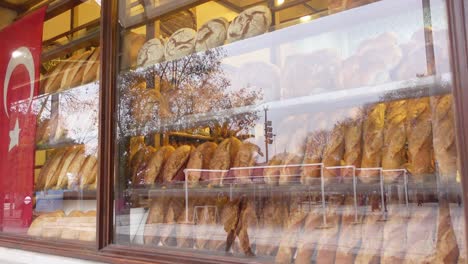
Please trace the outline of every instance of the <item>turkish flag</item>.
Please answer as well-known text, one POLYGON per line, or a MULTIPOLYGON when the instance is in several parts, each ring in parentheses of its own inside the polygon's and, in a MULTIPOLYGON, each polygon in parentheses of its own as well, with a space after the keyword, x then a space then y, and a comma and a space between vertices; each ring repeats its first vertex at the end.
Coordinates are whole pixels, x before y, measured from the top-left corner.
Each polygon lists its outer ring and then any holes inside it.
POLYGON ((42 49, 42 41, 43 29, 46 7, 45 7, 17 21, 0 32, 0 38, 3 42, 0 46, 0 93, 0 212, 0 224, 3 231, 23 232, 30 224, 32 217, 32 201, 34 186, 36 111, 32 107, 34 98, 38 94, 40 74, 40 61, 42 49))

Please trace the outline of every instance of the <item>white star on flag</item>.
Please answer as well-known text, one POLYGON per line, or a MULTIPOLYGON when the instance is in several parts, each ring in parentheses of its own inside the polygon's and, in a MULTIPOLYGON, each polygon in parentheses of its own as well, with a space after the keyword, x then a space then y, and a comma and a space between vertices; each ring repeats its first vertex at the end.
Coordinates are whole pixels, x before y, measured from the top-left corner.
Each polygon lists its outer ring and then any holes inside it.
POLYGON ((9 148, 9 152, 16 146, 18 146, 19 142, 19 136, 21 129, 19 128, 19 124, 18 119, 16 119, 15 126, 13 130, 9 132, 10 141, 9 148))

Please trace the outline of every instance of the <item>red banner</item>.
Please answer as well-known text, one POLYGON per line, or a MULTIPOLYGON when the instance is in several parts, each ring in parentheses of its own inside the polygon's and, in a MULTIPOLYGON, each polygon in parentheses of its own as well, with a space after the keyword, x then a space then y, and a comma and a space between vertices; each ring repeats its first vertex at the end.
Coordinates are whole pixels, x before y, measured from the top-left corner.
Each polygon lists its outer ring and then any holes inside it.
POLYGON ((32 108, 33 99, 38 94, 40 74, 40 62, 42 47, 43 26, 46 8, 45 7, 17 21, 0 32, 0 38, 3 42, 0 46, 0 85, 2 93, 0 95, 0 190, 1 226, 3 231, 23 231, 31 222, 32 214, 34 182, 36 113, 32 108))

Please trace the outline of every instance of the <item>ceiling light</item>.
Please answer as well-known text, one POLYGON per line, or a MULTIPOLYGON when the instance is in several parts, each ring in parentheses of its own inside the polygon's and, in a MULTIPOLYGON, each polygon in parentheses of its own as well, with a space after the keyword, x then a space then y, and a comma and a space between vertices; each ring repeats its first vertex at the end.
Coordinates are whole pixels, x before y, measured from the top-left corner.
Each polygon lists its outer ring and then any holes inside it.
POLYGON ((313 18, 309 15, 305 16, 304 16, 300 18, 300 21, 303 23, 311 20, 313 18))
POLYGON ((284 4, 285 0, 276 0, 276 6, 280 6, 280 5, 284 4))

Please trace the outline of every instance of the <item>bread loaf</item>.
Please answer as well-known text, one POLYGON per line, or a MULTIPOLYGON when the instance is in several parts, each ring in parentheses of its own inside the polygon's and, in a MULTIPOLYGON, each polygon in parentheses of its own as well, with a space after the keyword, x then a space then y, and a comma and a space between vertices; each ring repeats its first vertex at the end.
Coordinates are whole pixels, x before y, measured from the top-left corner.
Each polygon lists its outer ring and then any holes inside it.
POLYGON ((64 71, 60 87, 57 91, 62 91, 79 85, 82 83, 73 82, 74 79, 80 70, 87 61, 91 54, 90 50, 72 57, 69 59, 70 63, 66 69, 63 69, 64 71))
MULTIPOLYGON (((363 154, 361 168, 376 168, 381 167, 382 151, 384 140, 384 126, 386 105, 382 103, 369 107, 366 112, 366 117, 363 123, 363 154)), ((367 183, 379 180, 377 171, 367 171, 365 170, 361 172, 359 177, 362 182, 367 183)))
POLYGON ((162 181, 162 177, 160 177, 161 173, 163 170, 163 168, 170 156, 175 150, 172 146, 164 146, 154 153, 151 154, 149 159, 148 162, 146 172, 144 176, 144 183, 149 185, 153 184, 158 181, 162 181))
MULTIPOLYGON (((212 159, 218 145, 212 142, 205 142, 197 147, 192 153, 190 157, 189 161, 187 165, 187 169, 204 170, 209 169, 210 162, 212 159)), ((210 178, 206 174, 200 171, 191 171, 187 173, 187 178, 188 182, 194 185, 200 181, 208 180, 210 178)))
POLYGON ((95 156, 91 155, 89 156, 88 156, 82 167, 80 171, 80 188, 84 190, 87 186, 95 181, 97 172, 98 166, 97 158, 95 156))
POLYGON ((137 60, 139 52, 146 41, 146 39, 145 35, 139 34, 133 32, 129 32, 125 34, 123 42, 123 51, 121 64, 121 69, 128 69, 136 66, 137 64, 137 60))
MULTIPOLYGON (((362 129, 363 121, 362 117, 356 117, 358 118, 351 119, 345 122, 344 132, 345 148, 344 155, 343 159, 344 163, 343 165, 350 166, 354 166, 357 168, 361 168, 362 156, 362 129)), ((351 176, 347 173, 344 173, 345 176, 351 176)))
POLYGON ((75 187, 79 186, 81 181, 80 175, 79 173, 86 159, 86 154, 85 156, 84 148, 77 153, 70 165, 68 169, 67 177, 68 179, 68 183, 67 185, 68 189, 72 189, 75 187))
MULTIPOLYGON (((255 166, 257 157, 257 155, 263 156, 260 147, 252 143, 248 142, 241 143, 241 145, 234 161, 233 166, 234 168, 251 167, 255 166)), ((241 169, 239 170, 235 170, 233 171, 236 182, 243 183, 250 183, 253 169, 241 169)))
POLYGON ((335 263, 346 264, 353 264, 356 256, 355 248, 358 248, 361 242, 362 224, 356 224, 363 222, 363 215, 359 212, 356 220, 356 209, 354 205, 354 196, 349 195, 345 197, 344 208, 341 219, 341 225, 335 258, 335 263))
POLYGON ((38 179, 36 183, 36 190, 44 190, 47 180, 49 176, 55 174, 59 168, 60 162, 67 150, 66 148, 62 148, 53 152, 53 154, 47 160, 43 167, 41 169, 38 179))
POLYGON ((312 260, 314 254, 318 245, 320 230, 319 228, 323 225, 323 217, 322 208, 314 206, 311 210, 307 215, 304 222, 304 228, 302 233, 299 238, 297 246, 297 252, 295 262, 297 264, 310 264, 312 260))
POLYGON ((258 226, 258 222, 255 205, 253 200, 248 200, 245 204, 244 208, 241 208, 242 210, 240 215, 238 231, 238 239, 236 245, 235 243, 234 252, 238 251, 242 252, 245 256, 254 256, 253 249, 254 241, 255 243, 256 234, 258 226))
POLYGON ((406 239, 407 222, 405 205, 399 202, 396 198, 392 197, 388 202, 387 209, 388 211, 387 216, 387 220, 385 223, 383 231, 383 243, 381 261, 382 264, 395 264, 402 263, 404 259, 405 251, 408 247, 406 239))
POLYGON ((67 216, 61 219, 61 224, 64 225, 60 238, 63 239, 77 240, 79 237, 79 227, 80 219, 85 214, 81 211, 75 210, 71 212, 67 215, 67 216))
POLYGON ((64 60, 59 62, 55 68, 48 74, 47 78, 43 83, 43 87, 44 93, 52 93, 56 91, 59 87, 61 82, 61 76, 63 76, 63 71, 64 67, 66 67, 68 63, 66 60, 64 60))
POLYGON ((408 100, 407 132, 408 148, 408 169, 411 174, 415 182, 420 182, 424 181, 426 177, 434 171, 433 158, 433 141, 432 130, 430 101, 428 97, 413 99, 408 100))
POLYGON ((160 237, 162 225, 163 224, 169 203, 169 199, 166 197, 162 198, 154 199, 151 202, 151 204, 146 223, 144 231, 144 244, 149 245, 157 245, 160 241, 160 237))
MULTIPOLYGON (((235 158, 242 143, 236 137, 232 137, 227 139, 220 143, 216 149, 210 162, 209 169, 212 170, 229 170, 234 162, 235 158)), ((223 180, 227 173, 219 172, 213 172, 210 176, 210 181, 216 184, 222 184, 223 180)))
POLYGON ((340 170, 334 169, 326 169, 326 167, 332 167, 341 165, 344 153, 345 148, 344 135, 344 125, 339 123, 335 125, 332 131, 328 134, 326 143, 323 154, 322 162, 324 166, 324 180, 327 181, 335 177, 340 176, 340 170))
POLYGON ((144 156, 141 160, 137 168, 136 172, 137 173, 133 175, 133 179, 132 182, 135 186, 144 185, 146 176, 148 173, 149 168, 148 166, 151 159, 153 155, 156 151, 156 149, 150 146, 149 146, 145 148, 144 152, 144 156))
POLYGON ((170 156, 165 165, 163 171, 163 178, 164 182, 170 182, 183 180, 185 178, 183 170, 184 170, 186 166, 192 150, 193 148, 188 145, 182 145, 175 150, 170 156))
MULTIPOLYGON (((95 81, 99 79, 100 61, 100 48, 95 48, 93 54, 88 58, 88 62, 84 65, 82 66, 83 70, 82 78, 81 82, 82 84, 86 84, 95 81)), ((80 77, 80 72, 78 72, 77 77, 80 77)), ((78 82, 78 79, 73 81, 78 82)))
POLYGON ((241 214, 241 208, 240 207, 241 199, 237 198, 227 202, 223 207, 221 211, 220 219, 220 223, 222 224, 224 230, 227 235, 227 239, 223 241, 217 240, 212 240, 210 243, 210 248, 213 250, 225 250, 228 245, 232 245, 236 237, 235 233, 240 220, 241 214))
POLYGON ((84 147, 82 146, 77 146, 79 147, 74 147, 72 152, 68 155, 65 158, 62 165, 60 171, 59 169, 57 183, 55 187, 55 189, 61 190, 62 189, 66 189, 68 186, 68 179, 70 171, 69 168, 73 165, 73 161, 74 161, 76 156, 83 155, 84 153, 84 147))
POLYGON ((327 133, 324 131, 318 131, 311 134, 307 137, 306 144, 306 148, 303 162, 304 166, 302 167, 301 176, 301 184, 310 184, 317 183, 316 179, 320 179, 321 175, 321 170, 320 166, 307 166, 307 164, 314 164, 321 163, 327 139, 327 133))
POLYGON ((138 53, 137 62, 137 66, 147 66, 162 62, 164 60, 165 46, 165 41, 158 37, 150 40, 145 43, 141 48, 138 53))
POLYGON ((228 41, 229 43, 266 33, 269 29, 271 25, 272 21, 272 15, 270 9, 264 6, 259 5, 245 10, 241 13, 233 20, 229 26, 228 31, 228 41))
MULTIPOLYGON (((406 163, 406 129, 407 107, 407 100, 400 100, 388 103, 385 116, 384 137, 384 142, 382 152, 382 167, 384 170, 403 169, 406 163)), ((392 182, 396 180, 398 176, 403 174, 396 172, 386 172, 383 179, 387 182, 392 182)))
MULTIPOLYGON (((365 218, 362 227, 362 241, 357 255, 354 263, 379 263, 382 248, 383 236, 383 228, 384 222, 378 221, 381 219, 382 215, 380 211, 374 212, 371 208, 371 206, 366 206, 365 218)), ((376 195, 372 195, 370 198, 370 203, 378 202, 378 199, 376 195)))
POLYGON ((280 168, 279 185, 286 185, 289 183, 299 182, 300 179, 301 163, 303 161, 303 157, 293 154, 289 153, 285 158, 282 164, 283 166, 280 168))
POLYGON ((57 219, 62 217, 66 214, 61 210, 57 210, 57 211, 42 214, 35 219, 31 224, 27 232, 28 236, 42 236, 44 224, 50 222, 56 222, 57 219))
POLYGON ((298 238, 304 222, 305 216, 306 218, 306 213, 299 209, 295 209, 290 213, 284 229, 277 255, 276 254, 275 263, 291 263, 295 252, 298 238))
POLYGON ((317 245, 316 262, 319 263, 334 263, 335 259, 337 241, 339 233, 339 222, 340 220, 339 207, 343 205, 343 198, 340 196, 332 196, 327 207, 327 224, 328 228, 321 229, 317 245))
POLYGON ((164 228, 162 228, 160 233, 162 245, 167 246, 175 246, 177 242, 176 241, 176 235, 175 230, 176 232, 177 221, 180 216, 184 211, 185 207, 185 200, 179 197, 171 198, 164 220, 164 228))
POLYGON ((283 153, 273 156, 268 162, 267 166, 264 170, 264 180, 267 184, 272 185, 278 185, 279 178, 280 174, 280 166, 284 161, 287 155, 287 153, 283 153))
POLYGON ((173 33, 166 43, 165 52, 165 57, 168 61, 172 60, 176 60, 191 54, 195 51, 195 45, 197 34, 195 30, 188 28, 182 28, 173 33))
POLYGON ((199 52, 214 48, 223 45, 226 40, 227 36, 227 29, 230 23, 223 17, 219 18, 213 19, 207 22, 199 28, 197 35, 196 41, 196 45, 195 47, 197 52, 199 52))
POLYGON ((433 141, 435 158, 438 164, 440 181, 445 184, 454 183, 457 169, 457 149, 455 139, 455 126, 453 104, 453 99, 452 95, 445 95, 443 96, 433 96, 430 98, 433 116, 432 120, 433 126, 433 141))
POLYGON ((68 166, 70 162, 73 158, 75 154, 75 149, 73 148, 67 148, 66 150, 61 157, 60 160, 55 162, 53 170, 52 169, 50 170, 46 180, 44 188, 48 190, 55 188, 62 170, 66 171, 67 168, 64 168, 64 165, 68 166))

